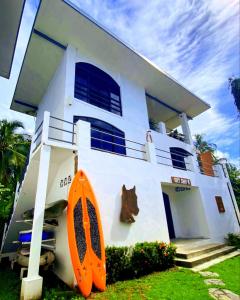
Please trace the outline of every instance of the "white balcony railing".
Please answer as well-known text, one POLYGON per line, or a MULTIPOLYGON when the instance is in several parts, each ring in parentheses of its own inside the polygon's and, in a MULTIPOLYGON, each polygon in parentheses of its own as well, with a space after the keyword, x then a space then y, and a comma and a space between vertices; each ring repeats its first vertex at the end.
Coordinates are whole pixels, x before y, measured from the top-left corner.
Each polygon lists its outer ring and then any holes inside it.
POLYGON ((173 141, 170 137, 163 133, 153 133, 154 140, 161 140, 156 145, 151 142, 142 143, 116 135, 97 129, 86 126, 80 126, 78 130, 77 124, 86 124, 86 122, 80 120, 76 123, 61 119, 55 116, 51 116, 49 112, 45 112, 43 120, 37 128, 32 139, 30 155, 43 143, 76 150, 78 149, 78 144, 82 145, 84 143, 86 144, 85 151, 88 146, 89 150, 100 151, 112 154, 150 162, 160 165, 167 166, 185 171, 197 172, 206 175, 216 177, 224 177, 222 166, 214 165, 208 166, 206 171, 206 163, 204 168, 202 167, 201 162, 197 161, 196 154, 188 156, 180 152, 176 154, 175 150, 175 158, 170 151, 170 146, 184 147, 188 150, 190 149, 190 145, 183 144, 183 141, 173 141), (87 138, 91 141, 86 143, 87 138), (164 145, 164 148, 158 145, 164 145), (88 130, 89 134, 85 135, 88 130))

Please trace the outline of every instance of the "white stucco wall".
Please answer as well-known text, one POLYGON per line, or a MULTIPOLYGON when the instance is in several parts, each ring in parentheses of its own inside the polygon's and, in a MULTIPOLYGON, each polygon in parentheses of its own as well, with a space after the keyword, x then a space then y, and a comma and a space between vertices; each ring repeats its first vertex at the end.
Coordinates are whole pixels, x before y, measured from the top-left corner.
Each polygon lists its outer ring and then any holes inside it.
POLYGON ((239 226, 234 209, 230 194, 227 187, 227 178, 220 179, 202 175, 199 175, 199 184, 201 196, 207 219, 210 232, 210 236, 216 240, 223 241, 225 236, 230 232, 239 232, 239 226), (221 196, 224 204, 225 209, 225 213, 219 213, 216 202, 215 196, 221 196))
POLYGON ((145 135, 146 131, 149 127, 145 93, 145 89, 134 82, 127 79, 117 72, 113 65, 106 61, 104 62, 100 62, 95 58, 90 56, 89 52, 86 56, 83 49, 78 49, 68 48, 68 64, 67 66, 69 77, 67 89, 68 99, 72 98, 72 102, 65 101, 64 115, 64 119, 72 122, 74 115, 84 116, 96 118, 107 122, 125 132, 127 138, 141 142, 145 142, 145 135), (77 99, 73 98, 75 71, 75 63, 82 62, 90 63, 101 69, 107 73, 120 85, 122 109, 122 117, 77 99))

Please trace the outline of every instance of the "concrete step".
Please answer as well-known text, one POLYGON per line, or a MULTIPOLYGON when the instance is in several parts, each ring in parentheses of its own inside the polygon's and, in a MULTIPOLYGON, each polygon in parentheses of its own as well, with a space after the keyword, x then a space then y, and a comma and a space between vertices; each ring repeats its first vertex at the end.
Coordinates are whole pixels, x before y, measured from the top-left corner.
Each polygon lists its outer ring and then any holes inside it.
POLYGON ((227 259, 234 258, 232 257, 240 256, 240 250, 236 250, 228 254, 220 256, 216 258, 202 264, 198 265, 190 270, 197 272, 204 270, 214 265, 224 261, 227 259))
POLYGON ((194 247, 186 249, 182 249, 177 250, 176 256, 179 258, 183 258, 186 259, 199 256, 213 251, 225 247, 225 245, 223 244, 217 243, 213 243, 211 244, 210 244, 199 246, 194 247))
POLYGON ((232 252, 235 251, 236 247, 223 245, 224 246, 217 249, 211 251, 200 255, 188 258, 177 258, 176 257, 175 262, 177 266, 182 266, 188 268, 192 268, 196 266, 212 260, 220 256, 222 256, 232 252))

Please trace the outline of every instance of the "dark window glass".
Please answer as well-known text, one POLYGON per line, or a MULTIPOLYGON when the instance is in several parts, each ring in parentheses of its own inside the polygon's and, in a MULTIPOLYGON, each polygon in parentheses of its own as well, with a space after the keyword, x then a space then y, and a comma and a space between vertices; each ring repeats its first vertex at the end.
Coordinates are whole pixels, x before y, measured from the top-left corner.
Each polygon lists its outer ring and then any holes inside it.
POLYGON ((124 155, 126 155, 125 140, 125 136, 124 132, 113 126, 112 125, 100 120, 94 118, 78 116, 74 116, 74 123, 75 123, 79 120, 88 121, 91 125, 91 147, 108 151, 124 155))
POLYGON ((120 88, 113 78, 103 71, 96 67, 90 64, 86 63, 77 63, 75 67, 75 87, 74 94, 75 98, 79 99, 86 102, 101 108, 119 115, 122 115, 121 101, 120 92, 120 88))
POLYGON ((176 168, 186 170, 187 168, 186 169, 185 157, 192 155, 192 154, 185 150, 181 148, 175 147, 171 147, 170 150, 172 162, 173 167, 176 168))

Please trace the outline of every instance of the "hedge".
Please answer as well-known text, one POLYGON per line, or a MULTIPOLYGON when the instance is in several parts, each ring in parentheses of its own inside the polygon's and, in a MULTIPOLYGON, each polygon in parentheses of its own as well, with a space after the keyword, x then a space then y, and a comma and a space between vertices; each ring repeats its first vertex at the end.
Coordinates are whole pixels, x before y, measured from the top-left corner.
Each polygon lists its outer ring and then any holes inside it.
POLYGON ((174 259, 176 252, 176 247, 172 244, 167 244, 163 242, 146 242, 142 243, 138 243, 131 247, 106 247, 106 259, 107 281, 108 284, 123 280, 137 278, 141 276, 149 274, 155 271, 160 271, 168 269, 174 265, 174 259))

